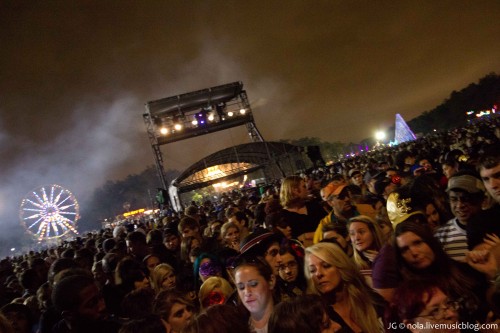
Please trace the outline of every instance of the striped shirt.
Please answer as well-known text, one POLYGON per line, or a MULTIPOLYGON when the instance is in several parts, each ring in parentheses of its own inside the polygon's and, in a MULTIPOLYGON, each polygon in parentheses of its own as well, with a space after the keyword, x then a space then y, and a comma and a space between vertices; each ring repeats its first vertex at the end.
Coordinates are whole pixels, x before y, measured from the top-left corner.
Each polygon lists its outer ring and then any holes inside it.
POLYGON ((466 254, 468 250, 467 237, 466 231, 462 225, 458 223, 458 219, 454 218, 442 226, 438 228, 434 235, 440 242, 444 250, 449 256, 451 258, 455 260, 465 262, 466 254))

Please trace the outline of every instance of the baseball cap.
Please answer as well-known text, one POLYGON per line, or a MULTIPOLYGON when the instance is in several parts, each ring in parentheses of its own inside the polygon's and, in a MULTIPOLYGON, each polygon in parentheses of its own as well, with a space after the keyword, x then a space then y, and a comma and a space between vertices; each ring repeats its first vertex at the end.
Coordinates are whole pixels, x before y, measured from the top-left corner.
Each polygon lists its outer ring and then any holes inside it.
POLYGON ((332 195, 336 196, 340 194, 344 189, 346 186, 346 184, 339 184, 329 183, 328 185, 323 188, 324 197, 327 198, 331 196, 332 195))
POLYGON ((451 190, 461 190, 465 191, 469 193, 475 193, 484 192, 485 190, 484 186, 481 180, 471 175, 461 175, 459 176, 454 176, 450 178, 448 182, 448 186, 446 190, 448 192, 451 190))

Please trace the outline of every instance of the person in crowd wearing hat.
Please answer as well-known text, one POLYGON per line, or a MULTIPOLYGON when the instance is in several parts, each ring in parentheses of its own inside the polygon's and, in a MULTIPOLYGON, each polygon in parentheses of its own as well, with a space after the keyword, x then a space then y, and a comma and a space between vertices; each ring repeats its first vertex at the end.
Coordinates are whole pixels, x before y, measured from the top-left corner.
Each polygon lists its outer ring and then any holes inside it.
POLYGON ((263 257, 272 269, 275 276, 279 276, 279 268, 282 263, 282 259, 280 254, 281 244, 284 239, 283 235, 263 230, 259 230, 249 235, 242 240, 240 250, 240 255, 243 257, 263 257))
POLYGON ((447 192, 449 197, 450 206, 454 217, 445 224, 437 229, 434 235, 440 242, 444 250, 453 260, 464 261, 468 250, 467 237, 467 226, 475 216, 479 214, 484 200, 484 186, 480 179, 470 173, 465 171, 461 171, 452 176, 448 182, 447 192))
POLYGON ((315 232, 313 242, 315 244, 319 242, 323 239, 323 226, 331 224, 341 224, 346 225, 349 218, 359 215, 359 214, 352 200, 346 184, 340 183, 334 183, 330 183, 321 190, 321 194, 322 198, 332 209, 328 215, 320 221, 315 232))
POLYGON ((358 169, 351 169, 348 174, 349 178, 349 182, 353 185, 357 186, 360 188, 362 195, 365 195, 368 190, 366 185, 363 180, 363 176, 360 170, 358 169))
POLYGON ((305 181, 300 176, 289 176, 284 179, 280 191, 280 202, 284 209, 283 213, 287 222, 290 226, 292 230, 292 238, 297 239, 302 242, 306 246, 312 244, 314 232, 320 221, 327 213, 316 200, 308 200, 308 192, 305 181))

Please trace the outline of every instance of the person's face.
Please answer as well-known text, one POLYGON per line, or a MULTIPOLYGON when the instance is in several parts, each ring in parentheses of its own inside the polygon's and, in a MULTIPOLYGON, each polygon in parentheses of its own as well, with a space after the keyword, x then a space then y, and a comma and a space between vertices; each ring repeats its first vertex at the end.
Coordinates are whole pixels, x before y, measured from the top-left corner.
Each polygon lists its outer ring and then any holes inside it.
POLYGON ((443 174, 449 179, 452 176, 457 172, 456 168, 455 168, 452 166, 445 164, 442 167, 443 174))
POLYGON ((163 278, 163 280, 161 286, 162 290, 171 290, 175 289, 176 285, 176 277, 173 271, 168 271, 163 278))
POLYGON ((167 321, 171 328, 173 332, 179 332, 187 325, 193 314, 193 310, 192 307, 185 304, 179 303, 175 303, 172 307, 167 321))
POLYGON ((435 204, 429 203, 426 207, 425 212, 427 220, 428 225, 430 226, 432 230, 435 230, 439 225, 439 223, 440 217, 438 212, 434 205, 435 204))
POLYGON ((342 236, 342 235, 337 232, 333 230, 331 230, 323 232, 323 239, 335 239, 344 250, 346 250, 348 244, 348 240, 342 236))
POLYGON ((182 230, 182 236, 183 238, 192 237, 190 236, 195 237, 198 231, 198 229, 183 228, 185 229, 182 230))
POLYGON ((466 224, 471 218, 479 213, 481 209, 481 202, 476 200, 472 200, 470 194, 461 191, 457 191, 449 190, 449 198, 451 210, 453 214, 461 223, 466 224))
POLYGON ((210 227, 210 228, 212 235, 216 235, 215 234, 220 232, 221 225, 222 224, 218 222, 214 222, 210 227))
POLYGON ((393 170, 387 170, 386 173, 387 177, 390 178, 391 178, 398 175, 397 171, 393 170))
POLYGON ((430 171, 432 170, 432 166, 430 162, 426 159, 424 159, 419 161, 419 165, 425 169, 426 171, 430 171))
POLYGON ((150 275, 152 271, 153 271, 156 266, 160 264, 160 261, 158 257, 154 256, 150 256, 146 261, 146 266, 150 275))
POLYGON ((290 226, 288 225, 282 227, 278 226, 276 227, 279 231, 283 233, 283 234, 287 239, 291 239, 292 237, 292 230, 290 226))
POLYGON ((139 253, 141 246, 138 242, 126 240, 127 249, 128 253, 135 255, 139 253))
POLYGON ((282 259, 280 254, 279 253, 280 247, 278 243, 276 242, 269 246, 267 250, 264 255, 265 260, 266 260, 273 270, 273 275, 277 276, 279 272, 278 273, 279 266, 282 262, 282 259))
POLYGON ((334 266, 322 260, 316 256, 311 254, 308 257, 306 264, 312 278, 314 284, 318 291, 322 294, 328 293, 334 291, 341 283, 341 276, 339 270, 334 266))
POLYGON ((177 236, 173 235, 168 235, 165 240, 165 245, 169 250, 174 251, 178 249, 180 244, 179 238, 177 236))
POLYGON ((274 282, 274 275, 271 281, 267 281, 258 271, 254 266, 242 266, 235 271, 235 281, 240 299, 247 310, 253 315, 265 314, 265 312, 273 302, 272 293, 274 282))
POLYGON ((238 229, 239 228, 229 228, 225 236, 225 240, 227 244, 229 244, 238 243, 240 239, 240 233, 238 229))
POLYGON ((489 169, 481 168, 480 175, 483 181, 485 187, 488 192, 493 199, 498 203, 500 203, 500 163, 494 167, 489 169))
POLYGON ((149 280, 145 275, 144 278, 142 280, 138 281, 134 281, 134 285, 135 289, 149 288, 150 285, 149 280))
POLYGON ((194 238, 191 243, 191 250, 197 248, 201 247, 200 246, 200 241, 196 238, 194 238))
MULTIPOLYGON (((432 328, 427 329, 427 327, 432 327, 426 323, 439 324, 445 324, 450 325, 454 323, 458 323, 457 303, 449 301, 447 296, 439 289, 435 289, 434 293, 430 299, 426 300, 428 298, 428 294, 424 294, 423 297, 424 302, 426 301, 425 307, 417 317, 413 319, 414 324, 424 328, 424 330, 410 330, 413 332, 441 332, 443 331, 432 328)), ((454 330, 446 330, 446 332, 461 332, 458 328, 454 330)))
POLYGON ((405 232, 396 238, 397 244, 403 258, 407 264, 416 269, 424 269, 430 266, 434 261, 435 257, 434 253, 428 244, 423 241, 421 237, 412 232, 405 232))
POLYGON ((366 250, 369 250, 373 248, 374 238, 372 233, 368 226, 362 222, 352 222, 349 227, 349 233, 351 242, 355 248, 358 252, 362 252, 366 250))
POLYGON ((297 261, 293 255, 289 253, 286 253, 281 255, 282 262, 279 267, 279 276, 284 280, 288 282, 294 282, 297 278, 299 271, 299 266, 297 261))
POLYGON ((77 311, 77 315, 78 319, 83 320, 95 321, 103 319, 107 316, 105 303, 103 297, 98 288, 96 284, 92 284, 80 290, 79 296, 80 300, 80 304, 77 311))
POLYGON ((384 223, 380 223, 379 226, 381 231, 384 238, 384 240, 388 241, 392 233, 393 229, 388 224, 384 223))
POLYGON ((350 196, 348 192, 349 191, 343 190, 339 195, 335 196, 331 195, 329 201, 336 212, 339 212, 339 214, 344 215, 345 213, 349 213, 353 208, 350 196))
POLYGON ((353 184, 359 186, 361 186, 363 183, 363 178, 361 174, 359 173, 355 175, 351 178, 353 184))
POLYGON ((303 181, 300 181, 299 185, 297 187, 293 188, 292 192, 296 198, 306 199, 308 196, 308 191, 306 185, 307 184, 303 181))

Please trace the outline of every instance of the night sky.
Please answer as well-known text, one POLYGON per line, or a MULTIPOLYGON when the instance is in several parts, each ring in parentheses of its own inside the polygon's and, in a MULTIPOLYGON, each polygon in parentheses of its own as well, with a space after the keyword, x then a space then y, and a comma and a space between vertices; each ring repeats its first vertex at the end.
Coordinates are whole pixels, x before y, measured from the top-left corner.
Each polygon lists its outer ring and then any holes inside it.
MULTIPOLYGON (((356 142, 371 136, 375 131, 393 125, 396 112, 408 120, 438 105, 454 90, 459 90, 491 72, 500 73, 500 27, 498 20, 500 1, 116 1, 33 1, 14 0, 0 2, 0 149, 1 161, 0 188, 0 225, 17 225, 19 204, 24 194, 41 185, 56 183, 69 189, 82 200, 108 179, 118 180, 131 173, 139 173, 154 161, 142 117, 145 102, 236 81, 242 81, 252 105, 257 126, 266 140, 295 139, 307 136, 329 141, 356 142)), ((239 128, 164 146, 165 167, 182 170, 207 155, 229 146, 249 142, 245 127, 239 128)))

